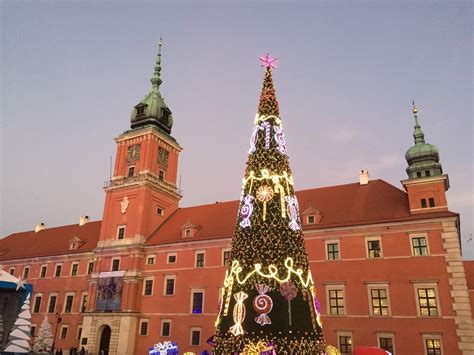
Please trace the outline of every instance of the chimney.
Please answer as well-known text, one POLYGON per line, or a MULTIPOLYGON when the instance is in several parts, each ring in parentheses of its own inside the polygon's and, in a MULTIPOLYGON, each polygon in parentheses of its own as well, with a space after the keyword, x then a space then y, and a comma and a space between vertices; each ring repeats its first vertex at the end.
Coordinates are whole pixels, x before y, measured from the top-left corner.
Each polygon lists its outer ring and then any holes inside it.
POLYGON ((84 215, 80 217, 79 226, 82 226, 88 223, 89 221, 89 216, 85 215, 84 215))
POLYGON ((39 222, 38 224, 37 222, 35 229, 35 233, 36 233, 44 229, 45 229, 45 223, 41 222, 39 222))
POLYGON ((360 185, 367 185, 369 181, 369 174, 367 170, 363 169, 361 169, 359 175, 359 179, 360 185))

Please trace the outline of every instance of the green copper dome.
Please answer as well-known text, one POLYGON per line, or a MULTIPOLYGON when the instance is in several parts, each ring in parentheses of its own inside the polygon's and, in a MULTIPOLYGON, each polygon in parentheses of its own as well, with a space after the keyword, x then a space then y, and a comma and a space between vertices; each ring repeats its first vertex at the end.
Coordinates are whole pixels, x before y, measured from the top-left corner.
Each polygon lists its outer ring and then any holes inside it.
POLYGON ((424 134, 418 121, 417 112, 418 112, 415 106, 413 106, 413 112, 415 120, 414 134, 415 145, 408 149, 405 155, 406 160, 408 164, 406 171, 408 175, 409 179, 423 178, 424 177, 442 175, 442 167, 439 161, 439 153, 437 147, 431 144, 425 143, 424 134))
POLYGON ((161 67, 161 51, 162 43, 160 39, 159 49, 156 63, 154 69, 154 74, 151 80, 152 86, 152 90, 133 108, 131 115, 131 127, 132 129, 141 127, 147 125, 155 125, 168 134, 170 135, 173 124, 173 120, 171 112, 167 106, 159 90, 159 86, 161 85, 162 81, 160 77, 161 67))

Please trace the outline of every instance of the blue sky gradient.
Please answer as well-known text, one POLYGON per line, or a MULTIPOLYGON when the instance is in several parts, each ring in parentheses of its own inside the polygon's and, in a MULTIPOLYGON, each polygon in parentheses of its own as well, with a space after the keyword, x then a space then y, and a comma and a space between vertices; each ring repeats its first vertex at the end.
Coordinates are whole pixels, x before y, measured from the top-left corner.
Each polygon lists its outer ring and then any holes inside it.
POLYGON ((356 182, 360 168, 368 169, 372 179, 381 178, 401 188, 400 180, 406 179, 404 154, 413 143, 412 99, 416 100, 421 125, 427 141, 438 146, 444 171, 449 174, 451 185, 448 195, 449 209, 461 213, 463 251, 467 258, 474 258, 474 241, 467 242, 474 229, 472 69, 472 2, 393 1, 375 2, 269 2, 60 1, 2 1, 1 6, 1 188, 0 235, 32 229, 39 220, 50 226, 77 223, 82 213, 101 220, 104 200, 103 183, 109 176, 109 158, 115 155, 114 137, 129 128, 130 111, 149 90, 160 34, 164 37, 161 91, 174 116, 173 134, 183 147, 179 166, 184 193, 183 206, 237 199, 263 75, 257 57, 268 51, 280 61, 274 76, 296 187, 302 189, 356 182))

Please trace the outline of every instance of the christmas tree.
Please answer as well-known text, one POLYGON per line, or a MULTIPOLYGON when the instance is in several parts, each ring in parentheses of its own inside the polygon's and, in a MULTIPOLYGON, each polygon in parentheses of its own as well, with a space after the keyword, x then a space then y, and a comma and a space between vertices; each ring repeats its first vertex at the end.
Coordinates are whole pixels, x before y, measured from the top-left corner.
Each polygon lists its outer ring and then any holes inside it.
POLYGON ((272 68, 276 68, 274 60, 267 55, 260 58, 265 68, 264 81, 252 136, 245 175, 242 181, 242 189, 238 217, 233 238, 229 267, 226 273, 214 340, 216 354, 227 354, 242 353, 246 354, 275 353, 314 354, 325 353, 325 345, 322 330, 319 306, 305 248, 297 201, 294 191, 293 182, 281 119, 272 79, 272 68))
POLYGON ((31 322, 30 323, 31 316, 29 302, 30 304, 30 293, 28 293, 15 322, 9 335, 9 341, 7 346, 4 351, 6 352, 23 353, 30 353, 30 347, 29 340, 30 342, 31 322))
POLYGON ((33 351, 38 352, 50 352, 53 342, 53 336, 51 326, 46 316, 45 316, 42 322, 34 343, 33 347, 33 351))

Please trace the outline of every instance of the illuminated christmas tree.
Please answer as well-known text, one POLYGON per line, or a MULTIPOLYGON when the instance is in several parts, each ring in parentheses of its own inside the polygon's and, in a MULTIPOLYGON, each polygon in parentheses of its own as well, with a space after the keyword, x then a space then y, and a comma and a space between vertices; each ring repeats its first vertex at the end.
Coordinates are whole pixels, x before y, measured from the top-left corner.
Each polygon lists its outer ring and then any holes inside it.
POLYGON ((214 340, 215 354, 230 354, 241 353, 250 354, 269 353, 317 354, 326 352, 322 330, 319 305, 306 253, 299 213, 284 135, 272 78, 272 68, 276 68, 274 60, 267 55, 260 58, 265 69, 264 81, 252 136, 245 175, 243 179, 240 205, 233 239, 229 268, 226 274, 214 340))

